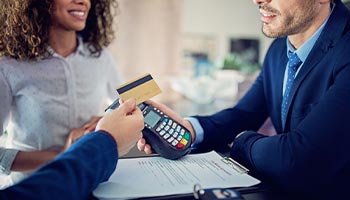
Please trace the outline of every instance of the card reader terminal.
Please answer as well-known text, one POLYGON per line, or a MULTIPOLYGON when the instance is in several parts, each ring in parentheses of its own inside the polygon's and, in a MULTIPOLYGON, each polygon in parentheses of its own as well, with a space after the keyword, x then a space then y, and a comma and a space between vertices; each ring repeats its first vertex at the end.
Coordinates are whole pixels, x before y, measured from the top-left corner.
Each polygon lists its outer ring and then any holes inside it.
MULTIPOLYGON (((144 117, 145 127, 142 131, 143 132, 143 136, 150 145, 152 146, 153 150, 161 156, 168 159, 177 159, 185 155, 190 152, 191 148, 192 138, 190 133, 187 129, 171 118, 166 115, 160 110, 147 103, 143 102, 138 105, 142 112, 144 117)), ((106 111, 115 109, 115 108, 119 107, 119 99, 118 99, 106 109, 106 111)))

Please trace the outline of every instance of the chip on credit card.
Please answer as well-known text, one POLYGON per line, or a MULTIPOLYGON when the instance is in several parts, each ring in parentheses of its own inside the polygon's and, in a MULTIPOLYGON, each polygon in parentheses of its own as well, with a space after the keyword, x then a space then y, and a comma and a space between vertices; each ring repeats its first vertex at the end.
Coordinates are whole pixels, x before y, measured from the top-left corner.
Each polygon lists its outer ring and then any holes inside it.
POLYGON ((135 79, 123 84, 116 89, 120 97, 123 101, 125 101, 131 98, 135 99, 137 105, 155 96, 160 93, 161 93, 161 91, 159 87, 153 78, 150 74, 145 74, 135 79))

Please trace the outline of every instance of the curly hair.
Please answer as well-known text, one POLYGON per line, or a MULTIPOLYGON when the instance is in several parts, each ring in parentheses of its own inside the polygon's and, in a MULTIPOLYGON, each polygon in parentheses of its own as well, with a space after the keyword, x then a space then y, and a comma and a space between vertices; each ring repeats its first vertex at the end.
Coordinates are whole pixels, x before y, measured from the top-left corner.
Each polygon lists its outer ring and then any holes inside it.
MULTIPOLYGON (((46 58, 51 54, 48 52, 49 28, 51 25, 50 9, 52 8, 53 0, 0 0, 0 56, 6 56, 22 60, 28 60, 38 58, 46 58)), ((114 38, 113 22, 118 6, 117 0, 91 0, 91 8, 88 15, 85 29, 77 33, 82 36, 84 43, 87 43, 91 55, 96 57, 100 56, 102 48, 108 46, 114 38)))

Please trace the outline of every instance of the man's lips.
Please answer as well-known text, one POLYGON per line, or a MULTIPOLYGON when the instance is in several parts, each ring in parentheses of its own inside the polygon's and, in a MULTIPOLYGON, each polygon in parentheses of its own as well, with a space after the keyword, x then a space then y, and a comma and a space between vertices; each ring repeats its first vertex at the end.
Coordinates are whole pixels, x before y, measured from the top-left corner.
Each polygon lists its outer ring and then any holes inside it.
POLYGON ((270 23, 277 15, 273 13, 264 11, 262 11, 264 10, 260 11, 261 15, 261 21, 265 23, 270 23))

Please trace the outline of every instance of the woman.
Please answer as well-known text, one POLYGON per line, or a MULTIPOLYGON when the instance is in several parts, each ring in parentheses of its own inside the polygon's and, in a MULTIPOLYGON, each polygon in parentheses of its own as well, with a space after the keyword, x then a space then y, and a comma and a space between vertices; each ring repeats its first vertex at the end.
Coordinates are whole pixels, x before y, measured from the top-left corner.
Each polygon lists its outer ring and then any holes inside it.
POLYGON ((41 165, 51 160, 82 135, 94 130, 103 107, 117 95, 114 88, 121 83, 114 61, 105 48, 112 41, 114 33, 112 29, 113 19, 112 11, 117 8, 117 2, 113 0, 46 0, 0 1, 0 74, 0 134, 3 139, 6 135, 5 144, 0 145, 0 171, 4 174, 0 178, 0 183, 2 187, 14 184, 23 178, 25 174, 36 169, 41 165), (3 134, 6 130, 7 134, 3 134))

